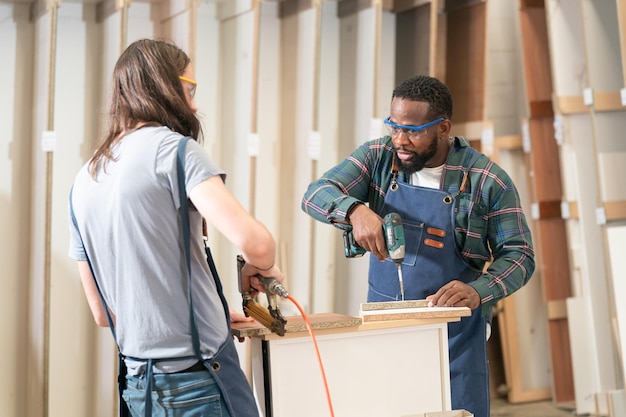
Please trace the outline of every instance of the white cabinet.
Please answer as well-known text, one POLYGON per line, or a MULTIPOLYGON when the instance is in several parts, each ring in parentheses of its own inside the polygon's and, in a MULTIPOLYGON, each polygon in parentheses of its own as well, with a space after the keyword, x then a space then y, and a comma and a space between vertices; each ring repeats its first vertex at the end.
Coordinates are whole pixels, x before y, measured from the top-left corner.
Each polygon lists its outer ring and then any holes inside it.
MULTIPOLYGON (((312 315, 317 320, 314 331, 325 373, 334 413, 338 417, 390 417, 451 409, 447 325, 447 321, 456 321, 469 309, 459 309, 459 317, 437 318, 371 322, 340 328, 323 328, 334 320, 351 317, 330 314, 312 315), (326 317, 328 321, 319 321, 319 317, 326 317)), ((317 417, 331 415, 322 374, 311 337, 306 330, 294 333, 289 331, 290 322, 303 322, 299 317, 288 318, 288 332, 284 337, 268 334, 251 336, 252 383, 264 417, 317 417)), ((240 327, 234 334, 245 336, 251 334, 240 327)))

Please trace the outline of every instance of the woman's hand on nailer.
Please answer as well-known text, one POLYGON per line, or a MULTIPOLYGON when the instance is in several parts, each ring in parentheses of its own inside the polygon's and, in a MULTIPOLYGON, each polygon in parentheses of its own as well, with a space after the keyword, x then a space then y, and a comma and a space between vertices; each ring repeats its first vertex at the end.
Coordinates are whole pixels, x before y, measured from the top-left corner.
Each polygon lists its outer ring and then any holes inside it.
MULTIPOLYGON (((241 313, 231 308, 229 309, 230 317, 230 322, 232 323, 247 322, 255 322, 254 318, 246 316, 244 313, 241 313)), ((238 341, 241 343, 245 341, 245 337, 237 337, 238 341)), ((235 337, 234 334, 233 337, 235 337)))
POLYGON ((246 316, 245 314, 237 311, 231 308, 230 310, 229 308, 230 316, 230 323, 247 322, 253 322, 254 318, 246 316))
MULTIPOLYGON (((251 264, 246 263, 242 270, 242 277, 245 284, 246 276, 248 277, 248 288, 253 288, 258 295, 258 292, 265 292, 265 289, 261 280, 257 275, 261 275, 263 277, 271 277, 282 283, 284 280, 284 276, 282 272, 278 266, 274 264, 271 268, 267 270, 263 270, 258 268, 251 264)), ((254 297, 255 294, 250 293, 254 297)))

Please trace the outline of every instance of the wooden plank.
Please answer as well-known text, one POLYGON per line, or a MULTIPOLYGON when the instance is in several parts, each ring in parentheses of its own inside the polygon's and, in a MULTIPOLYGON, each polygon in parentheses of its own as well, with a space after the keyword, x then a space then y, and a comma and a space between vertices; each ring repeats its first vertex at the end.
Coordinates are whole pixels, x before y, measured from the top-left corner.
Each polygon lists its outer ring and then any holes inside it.
POLYGON ((594 91, 593 96, 594 103, 593 107, 595 112, 610 111, 625 111, 626 109, 621 102, 621 95, 619 91, 607 92, 598 91, 594 91))
POLYGON ((547 303, 548 318, 551 320, 564 319, 568 318, 567 317, 567 305, 565 300, 552 300, 547 303))
POLYGON ((561 207, 562 203, 559 199, 559 201, 541 201, 536 204, 538 205, 539 217, 540 219, 557 218, 562 218, 561 213, 561 207))
POLYGON ((458 318, 471 315, 471 310, 466 307, 414 307, 416 308, 393 309, 384 310, 360 311, 360 315, 364 322, 400 320, 427 318, 458 318))
POLYGON ((529 104, 530 117, 534 117, 538 118, 543 117, 553 117, 554 114, 553 109, 553 105, 551 100, 543 100, 539 101, 531 101, 529 104))
POLYGON ((548 42, 548 31, 547 27, 545 9, 536 7, 530 9, 524 9, 520 14, 520 25, 522 36, 522 47, 524 72, 527 80, 525 84, 527 100, 530 104, 530 117, 536 117, 551 116, 552 108, 552 99, 551 95, 553 90, 550 66, 550 54, 548 42))
POLYGON ((566 244, 566 234, 565 221, 562 219, 553 218, 551 219, 540 219, 536 221, 537 229, 537 233, 534 237, 535 244, 541 252, 541 264, 539 265, 545 278, 544 283, 544 294, 547 301, 560 300, 564 300, 572 295, 569 278, 569 259, 568 248, 566 244))
POLYGON ((560 320, 553 320, 549 321, 549 328, 551 344, 552 344, 551 355, 553 378, 555 382, 553 386, 553 400, 557 403, 569 403, 575 400, 574 390, 572 360, 570 348, 570 338, 568 326, 568 320, 564 319, 560 320))
MULTIPOLYGON (((547 302, 557 301, 561 302, 571 296, 569 264, 569 257, 564 219, 553 218, 551 219, 540 219, 536 221, 538 233, 535 237, 536 247, 540 254, 540 266, 543 278, 544 294, 547 302)), ((568 325, 568 318, 548 319, 548 329, 550 338, 553 385, 553 399, 557 402, 569 402, 575 400, 575 393, 573 385, 573 374, 570 350, 570 345, 568 325)))
POLYGON ((529 132, 531 147, 530 157, 534 176, 534 189, 535 201, 540 202, 561 200, 562 195, 561 174, 560 169, 558 144, 554 139, 554 127, 552 118, 530 118, 528 122, 529 132))
POLYGON ((626 220, 626 201, 608 201, 604 203, 605 214, 608 221, 626 220))
POLYGON ((498 150, 508 150, 521 149, 523 145, 521 135, 505 135, 503 136, 498 136, 494 138, 494 144, 495 144, 494 148, 498 150))
POLYGON ((584 104, 584 99, 582 95, 578 96, 566 96, 557 98, 558 108, 558 112, 564 115, 589 113, 590 108, 584 104))

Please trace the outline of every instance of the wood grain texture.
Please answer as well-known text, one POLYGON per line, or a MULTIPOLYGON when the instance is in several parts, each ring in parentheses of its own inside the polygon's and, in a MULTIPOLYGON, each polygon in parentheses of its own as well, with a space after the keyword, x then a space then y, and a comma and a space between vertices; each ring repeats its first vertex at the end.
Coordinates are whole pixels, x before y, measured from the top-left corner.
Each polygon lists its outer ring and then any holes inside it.
POLYGON ((407 300, 403 301, 376 302, 361 303, 361 311, 370 311, 381 310, 400 309, 426 307, 428 306, 428 300, 407 300))
POLYGON ((471 315, 471 310, 466 307, 417 307, 415 308, 393 309, 382 310, 364 311, 359 312, 364 322, 383 321, 418 319, 434 319, 451 318, 460 319, 462 317, 471 315))

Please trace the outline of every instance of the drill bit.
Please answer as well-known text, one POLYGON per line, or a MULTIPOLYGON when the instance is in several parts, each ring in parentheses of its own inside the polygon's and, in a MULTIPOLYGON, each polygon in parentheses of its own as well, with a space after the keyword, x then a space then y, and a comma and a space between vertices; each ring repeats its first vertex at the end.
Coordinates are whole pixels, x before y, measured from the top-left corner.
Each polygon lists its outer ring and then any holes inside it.
POLYGON ((401 295, 401 300, 404 301, 405 299, 403 282, 403 278, 401 266, 401 262, 397 264, 398 274, 399 283, 401 295))

